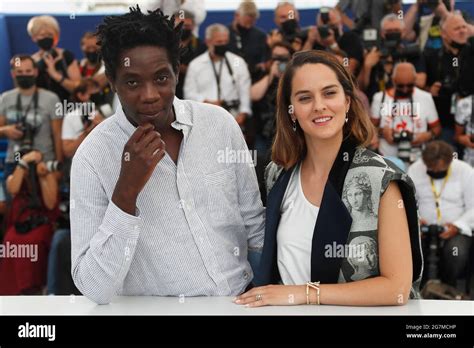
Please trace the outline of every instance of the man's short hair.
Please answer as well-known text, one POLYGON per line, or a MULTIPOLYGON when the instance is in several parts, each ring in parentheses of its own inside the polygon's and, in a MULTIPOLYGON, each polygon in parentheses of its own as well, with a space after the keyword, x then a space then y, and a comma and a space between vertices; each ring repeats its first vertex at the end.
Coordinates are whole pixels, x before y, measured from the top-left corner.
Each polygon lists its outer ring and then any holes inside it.
POLYGON ((109 16, 105 17, 103 23, 98 26, 97 32, 98 44, 100 48, 100 52, 104 62, 106 74, 111 80, 115 79, 117 69, 119 62, 119 58, 122 51, 140 46, 155 46, 163 48, 167 51, 169 60, 176 74, 179 70, 181 51, 180 45, 182 22, 175 27, 175 22, 174 17, 165 16, 161 10, 148 11, 148 14, 142 13, 138 5, 135 7, 131 7, 130 12, 119 16, 109 16))
POLYGON ((405 23, 403 19, 400 19, 398 15, 393 13, 392 13, 385 15, 382 19, 380 23, 380 28, 383 29, 386 22, 391 22, 398 21, 402 24, 401 25, 402 30, 405 26, 405 23))
POLYGON ((175 18, 183 19, 191 19, 195 24, 195 16, 193 12, 184 9, 180 9, 174 13, 175 18), (184 18, 183 17, 184 15, 184 18))
POLYGON ((27 60, 31 61, 33 68, 37 68, 37 65, 33 58, 29 55, 25 54, 17 54, 12 57, 10 61, 10 67, 12 71, 17 67, 19 66, 17 65, 23 61, 27 60))
POLYGON ((443 161, 447 164, 451 163, 453 159, 454 150, 452 146, 444 141, 436 140, 437 141, 432 141, 428 143, 423 151, 422 156, 423 161, 427 167, 438 164, 439 159, 443 161))
POLYGON ((260 15, 259 11, 254 1, 249 0, 245 0, 240 3, 240 4, 236 11, 239 15, 244 16, 248 16, 253 17, 258 19, 260 15))
POLYGON ((222 24, 217 23, 215 24, 210 25, 206 28, 205 35, 206 40, 210 40, 215 33, 229 33, 229 29, 225 26, 222 24))

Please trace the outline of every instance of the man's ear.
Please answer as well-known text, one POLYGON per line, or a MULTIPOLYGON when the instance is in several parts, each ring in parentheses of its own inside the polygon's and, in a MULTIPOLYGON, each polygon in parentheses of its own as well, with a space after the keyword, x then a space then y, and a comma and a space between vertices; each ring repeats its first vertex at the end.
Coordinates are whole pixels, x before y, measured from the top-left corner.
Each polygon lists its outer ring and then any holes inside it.
POLYGON ((105 74, 110 86, 111 90, 115 93, 117 93, 115 85, 114 79, 112 79, 110 75, 106 72, 105 74))

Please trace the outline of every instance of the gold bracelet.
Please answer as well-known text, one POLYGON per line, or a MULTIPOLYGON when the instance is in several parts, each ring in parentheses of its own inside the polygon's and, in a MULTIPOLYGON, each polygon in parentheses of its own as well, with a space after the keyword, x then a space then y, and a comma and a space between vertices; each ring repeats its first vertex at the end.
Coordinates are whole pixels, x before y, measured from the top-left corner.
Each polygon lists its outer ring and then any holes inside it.
POLYGON ((309 287, 310 287, 316 290, 317 298, 317 302, 312 304, 315 304, 320 305, 320 281, 316 282, 307 282, 307 304, 311 304, 309 301, 309 287))

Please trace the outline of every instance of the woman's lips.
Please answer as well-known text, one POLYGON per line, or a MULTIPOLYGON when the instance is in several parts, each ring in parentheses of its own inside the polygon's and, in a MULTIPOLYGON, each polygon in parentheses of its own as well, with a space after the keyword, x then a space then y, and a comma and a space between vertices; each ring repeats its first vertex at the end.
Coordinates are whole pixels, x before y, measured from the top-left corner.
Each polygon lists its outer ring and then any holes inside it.
POLYGON ((320 117, 314 118, 312 122, 317 126, 324 126, 328 124, 333 118, 332 116, 322 116, 320 117))

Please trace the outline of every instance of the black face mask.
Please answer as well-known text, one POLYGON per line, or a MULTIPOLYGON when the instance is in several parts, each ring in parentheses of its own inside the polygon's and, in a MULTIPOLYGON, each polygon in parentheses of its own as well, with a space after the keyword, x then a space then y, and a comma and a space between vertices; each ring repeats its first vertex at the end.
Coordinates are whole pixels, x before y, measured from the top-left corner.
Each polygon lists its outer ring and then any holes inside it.
POLYGON ((242 36, 244 36, 248 34, 251 28, 247 28, 242 26, 239 24, 237 24, 237 28, 239 32, 242 36))
POLYGON ((448 172, 448 170, 440 171, 436 172, 429 170, 427 170, 427 173, 431 178, 436 179, 442 179, 446 177, 448 172))
POLYGON ((21 89, 28 89, 34 86, 36 82, 36 77, 32 75, 17 75, 15 78, 18 85, 21 89))
POLYGON ((461 50, 467 45, 465 44, 461 44, 454 41, 452 41, 451 44, 452 47, 456 49, 461 50))
POLYGON ((98 62, 99 58, 99 53, 97 52, 86 52, 85 55, 88 61, 94 64, 98 62))
POLYGON ((399 43, 401 40, 401 33, 399 32, 390 32, 385 34, 385 41, 391 41, 399 43))
POLYGON ((192 30, 188 29, 183 29, 182 32, 181 36, 181 40, 185 41, 186 40, 190 38, 192 34, 192 30))
POLYGON ((284 34, 291 35, 296 33, 298 26, 298 22, 294 19, 289 19, 282 23, 281 24, 281 29, 284 34))
POLYGON ((52 47, 54 42, 53 38, 49 37, 45 38, 44 38, 37 41, 37 45, 42 49, 46 51, 50 50, 52 47))
POLYGON ((224 45, 218 45, 214 46, 214 51, 215 55, 219 56, 224 57, 225 54, 228 50, 228 45, 226 44, 224 45))
POLYGON ((413 89, 406 91, 399 89, 395 89, 395 96, 398 98, 407 98, 411 96, 413 92, 413 89))

